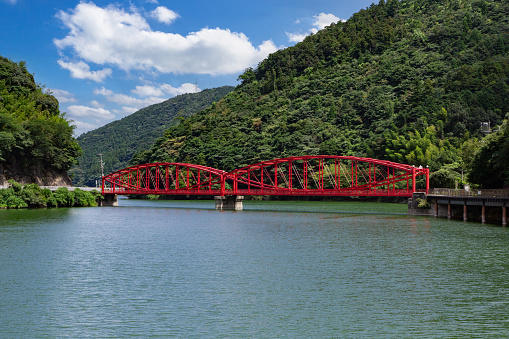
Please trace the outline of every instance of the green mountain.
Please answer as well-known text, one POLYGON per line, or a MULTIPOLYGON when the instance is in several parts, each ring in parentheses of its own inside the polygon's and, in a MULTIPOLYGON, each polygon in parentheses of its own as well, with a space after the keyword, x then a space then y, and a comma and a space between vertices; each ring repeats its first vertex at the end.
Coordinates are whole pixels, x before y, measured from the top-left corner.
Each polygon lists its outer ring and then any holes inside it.
MULTIPOLYGON (((509 2, 497 0, 383 0, 353 15, 348 21, 333 24, 292 47, 273 53, 255 69, 247 69, 239 78, 243 82, 219 102, 166 131, 150 150, 137 154, 132 163, 164 161, 192 162, 228 170, 260 161, 287 156, 326 154, 367 156, 415 165, 429 166, 432 172, 432 184, 436 187, 453 186, 465 180, 461 173, 468 173, 482 137, 481 123, 490 122, 492 127, 501 124, 509 108, 509 2)), ((502 175, 495 185, 509 184, 509 178, 502 175)))
POLYGON ((35 81, 33 75, 29 73, 24 62, 14 62, 0 55, 0 185, 4 185, 7 180, 13 179, 22 183, 36 183, 40 185, 49 185, 56 184, 61 185, 70 184, 67 171, 75 162, 81 151, 73 136, 73 128, 60 111, 57 99, 48 93, 39 85, 35 81))
POLYGON ((135 152, 147 149, 153 144, 155 140, 163 135, 164 130, 178 123, 182 119, 188 117, 218 101, 234 88, 229 86, 204 90, 198 93, 180 95, 164 102, 146 107, 122 119, 108 124, 102 127, 79 136, 77 140, 83 151, 83 155, 79 160, 79 164, 72 168, 70 172, 75 186, 94 186, 101 175, 100 160, 98 154, 103 154, 104 173, 107 174, 126 167, 135 152))

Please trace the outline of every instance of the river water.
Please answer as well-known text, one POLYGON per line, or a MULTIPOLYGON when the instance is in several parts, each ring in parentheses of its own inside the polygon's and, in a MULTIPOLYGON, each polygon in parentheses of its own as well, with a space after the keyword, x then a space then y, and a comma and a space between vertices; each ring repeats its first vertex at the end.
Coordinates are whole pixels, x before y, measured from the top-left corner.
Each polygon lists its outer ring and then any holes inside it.
POLYGON ((118 207, 0 211, 0 338, 107 337, 258 338, 509 338, 509 232, 507 228, 424 217, 405 216, 407 205, 345 202, 244 202, 245 211, 215 211, 213 201, 150 201, 120 200, 118 207))

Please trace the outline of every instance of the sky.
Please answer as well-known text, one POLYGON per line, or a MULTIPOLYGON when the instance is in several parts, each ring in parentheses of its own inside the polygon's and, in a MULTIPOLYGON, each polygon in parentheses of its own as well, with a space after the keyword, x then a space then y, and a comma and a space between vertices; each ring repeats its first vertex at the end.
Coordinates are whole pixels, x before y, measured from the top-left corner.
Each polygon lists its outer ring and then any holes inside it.
POLYGON ((355 13, 371 4, 373 0, 194 0, 176 1, 154 0, 83 1, 49 0, 0 0, 0 55, 16 62, 25 61, 29 72, 33 74, 36 81, 59 100, 60 109, 75 126, 76 136, 127 116, 142 108, 179 95, 227 85, 236 86, 238 77, 246 68, 255 67, 270 54, 298 43, 308 35, 334 22, 348 19, 355 13))

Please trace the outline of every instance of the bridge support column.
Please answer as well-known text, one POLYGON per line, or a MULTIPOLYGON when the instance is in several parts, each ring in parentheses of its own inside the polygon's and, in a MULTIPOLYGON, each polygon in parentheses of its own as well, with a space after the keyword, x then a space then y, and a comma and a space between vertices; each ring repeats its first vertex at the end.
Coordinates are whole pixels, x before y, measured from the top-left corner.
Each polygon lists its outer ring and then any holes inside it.
POLYGON ((504 203, 504 206, 502 208, 502 226, 507 226, 507 211, 506 211, 507 209, 504 203))
POLYGON ((215 196, 215 209, 218 210, 243 210, 243 202, 244 196, 215 196))
POLYGON ((482 204, 482 211, 481 220, 482 224, 485 224, 486 222, 486 209, 484 201, 482 204))
POLYGON ((429 202, 425 193, 415 192, 412 196, 408 201, 408 214, 413 215, 434 215, 436 211, 433 211, 433 206, 429 202))
POLYGON ((463 221, 466 221, 464 222, 468 221, 467 212, 467 206, 465 201, 463 209, 463 221))
POLYGON ((105 198, 101 201, 100 206, 118 206, 118 196, 115 194, 106 194, 102 196, 105 198))

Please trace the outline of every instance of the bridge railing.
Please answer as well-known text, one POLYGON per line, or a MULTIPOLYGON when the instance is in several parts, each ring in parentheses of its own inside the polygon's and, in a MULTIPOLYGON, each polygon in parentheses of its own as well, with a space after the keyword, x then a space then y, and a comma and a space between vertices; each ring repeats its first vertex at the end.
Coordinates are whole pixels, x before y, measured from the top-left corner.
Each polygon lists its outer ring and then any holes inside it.
POLYGON ((97 191, 101 191, 101 188, 93 187, 76 187, 58 186, 38 186, 42 189, 46 189, 46 188, 52 191, 56 191, 58 189, 63 187, 67 188, 68 191, 74 191, 75 189, 79 189, 83 191, 91 191, 95 190, 97 191))
POLYGON ((467 197, 509 197, 509 189, 472 189, 468 190, 460 189, 436 188, 430 189, 429 194, 432 195, 450 196, 467 197))

